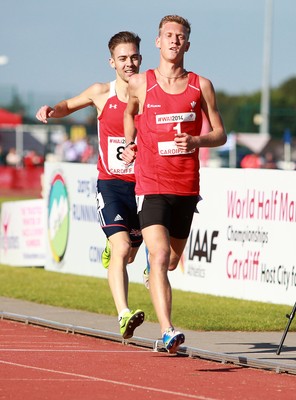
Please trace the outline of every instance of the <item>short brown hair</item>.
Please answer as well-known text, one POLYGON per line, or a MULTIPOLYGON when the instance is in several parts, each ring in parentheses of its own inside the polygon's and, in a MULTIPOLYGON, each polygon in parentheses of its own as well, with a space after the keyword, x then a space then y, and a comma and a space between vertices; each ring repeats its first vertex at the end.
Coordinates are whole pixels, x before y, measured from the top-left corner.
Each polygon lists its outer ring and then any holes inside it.
POLYGON ((167 15, 161 19, 159 26, 159 34, 160 34, 161 29, 163 26, 165 24, 169 22, 175 22, 179 24, 184 26, 187 30, 188 34, 188 40, 191 32, 191 26, 188 20, 180 16, 176 15, 167 15))
POLYGON ((136 34, 132 32, 126 31, 122 31, 112 36, 108 43, 108 47, 111 55, 112 57, 115 48, 120 44, 125 43, 134 43, 137 48, 139 52, 140 48, 140 41, 141 41, 140 37, 136 34))

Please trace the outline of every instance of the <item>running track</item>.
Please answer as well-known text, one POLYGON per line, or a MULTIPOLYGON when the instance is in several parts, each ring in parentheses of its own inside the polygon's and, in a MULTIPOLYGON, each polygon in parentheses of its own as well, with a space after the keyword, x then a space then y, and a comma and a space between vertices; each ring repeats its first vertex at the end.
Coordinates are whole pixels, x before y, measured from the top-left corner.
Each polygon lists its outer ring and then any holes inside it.
POLYGON ((0 400, 7 400, 79 400, 149 400, 175 400, 188 399, 211 400, 251 400, 255 399, 284 400, 296 399, 296 377, 288 374, 278 374, 273 372, 220 363, 184 356, 172 356, 165 353, 77 334, 71 334, 46 328, 0 319, 0 400))

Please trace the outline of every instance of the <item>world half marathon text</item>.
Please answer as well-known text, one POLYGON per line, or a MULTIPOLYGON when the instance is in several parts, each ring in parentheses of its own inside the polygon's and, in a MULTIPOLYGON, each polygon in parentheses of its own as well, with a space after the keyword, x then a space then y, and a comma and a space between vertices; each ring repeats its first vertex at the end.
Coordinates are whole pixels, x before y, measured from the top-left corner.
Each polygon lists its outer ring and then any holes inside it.
POLYGON ((229 218, 242 219, 252 219, 289 222, 296 222, 296 201, 290 197, 289 193, 275 190, 269 192, 252 189, 254 190, 248 190, 243 195, 235 190, 229 190, 227 193, 227 215, 229 218))

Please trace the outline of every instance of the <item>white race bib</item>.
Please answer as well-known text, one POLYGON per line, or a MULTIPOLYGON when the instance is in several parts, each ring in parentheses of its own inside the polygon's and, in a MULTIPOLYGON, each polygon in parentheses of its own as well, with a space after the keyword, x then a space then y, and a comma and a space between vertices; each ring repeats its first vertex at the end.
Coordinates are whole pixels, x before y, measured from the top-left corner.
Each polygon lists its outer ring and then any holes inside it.
POLYGON ((118 174, 122 175, 129 174, 134 174, 134 163, 127 165, 123 162, 122 157, 122 153, 125 147, 125 141, 124 137, 108 137, 108 161, 109 171, 114 174, 118 174))
POLYGON ((194 149, 190 151, 184 151, 177 147, 176 143, 173 141, 161 141, 163 142, 158 142, 158 149, 159 155, 163 156, 167 156, 180 155, 192 153, 196 150, 194 149))
POLYGON ((195 121, 196 117, 196 116, 195 112, 187 112, 183 113, 165 114, 162 114, 156 115, 156 124, 162 124, 173 123, 190 122, 195 121))

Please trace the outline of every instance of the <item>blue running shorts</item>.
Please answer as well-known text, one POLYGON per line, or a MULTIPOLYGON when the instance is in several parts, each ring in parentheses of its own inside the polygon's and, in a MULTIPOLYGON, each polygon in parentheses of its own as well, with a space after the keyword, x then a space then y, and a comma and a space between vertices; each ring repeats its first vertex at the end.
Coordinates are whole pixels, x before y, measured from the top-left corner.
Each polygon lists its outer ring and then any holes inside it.
POLYGON ((103 180, 97 180, 97 208, 98 220, 107 238, 118 232, 123 231, 129 232, 132 247, 139 247, 143 241, 140 228, 135 195, 135 182, 127 182, 119 179, 103 180))

